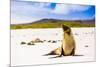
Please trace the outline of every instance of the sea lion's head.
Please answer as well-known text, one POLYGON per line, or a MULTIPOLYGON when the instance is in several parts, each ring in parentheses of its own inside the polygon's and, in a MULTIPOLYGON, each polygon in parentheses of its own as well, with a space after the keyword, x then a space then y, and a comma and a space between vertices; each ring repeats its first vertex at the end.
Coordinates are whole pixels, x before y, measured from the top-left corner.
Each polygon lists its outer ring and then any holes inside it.
POLYGON ((66 33, 70 35, 71 33, 71 28, 65 25, 62 25, 62 26, 64 33, 66 33))

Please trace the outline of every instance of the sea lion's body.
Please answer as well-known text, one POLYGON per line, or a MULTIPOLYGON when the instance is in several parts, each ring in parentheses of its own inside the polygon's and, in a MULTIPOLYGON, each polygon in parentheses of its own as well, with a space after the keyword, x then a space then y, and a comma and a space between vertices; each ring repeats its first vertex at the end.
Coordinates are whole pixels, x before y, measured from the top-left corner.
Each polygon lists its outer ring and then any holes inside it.
POLYGON ((45 55, 58 55, 59 57, 62 56, 71 56, 75 55, 75 41, 73 37, 73 35, 71 30, 72 29, 67 26, 63 25, 62 28, 63 26, 63 33, 64 31, 63 38, 62 42, 61 47, 57 48, 49 53, 45 55))

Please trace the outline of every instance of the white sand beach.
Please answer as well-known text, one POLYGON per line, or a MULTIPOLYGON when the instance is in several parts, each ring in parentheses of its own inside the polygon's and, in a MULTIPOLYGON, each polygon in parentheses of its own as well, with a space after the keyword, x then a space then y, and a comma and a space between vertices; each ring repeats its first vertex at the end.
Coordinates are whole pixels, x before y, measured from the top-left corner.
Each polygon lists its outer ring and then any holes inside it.
POLYGON ((33 65, 48 64, 63 63, 67 63, 82 62, 91 61, 95 61, 95 45, 96 47, 95 40, 95 28, 91 27, 92 28, 72 28, 72 31, 75 39, 76 45, 76 55, 81 55, 79 56, 63 56, 59 58, 51 58, 51 59, 49 58, 54 56, 43 56, 43 55, 48 53, 54 49, 60 46, 62 42, 61 41, 63 37, 63 33, 62 28, 58 28, 38 29, 23 29, 11 30, 11 66, 28 65, 33 65), (35 43, 35 45, 31 45, 23 44, 22 46, 21 42, 25 42, 27 43, 31 41, 36 39, 37 38, 38 38, 42 40, 46 40, 45 42, 41 43, 35 43), (56 41, 55 43, 47 42, 50 40, 56 41))

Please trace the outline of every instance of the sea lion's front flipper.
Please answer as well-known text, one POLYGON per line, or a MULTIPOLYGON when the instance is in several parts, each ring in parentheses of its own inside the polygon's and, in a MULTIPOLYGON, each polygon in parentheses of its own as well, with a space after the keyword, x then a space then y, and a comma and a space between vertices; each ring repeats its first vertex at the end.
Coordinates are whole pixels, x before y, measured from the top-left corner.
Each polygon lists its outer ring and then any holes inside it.
POLYGON ((63 55, 59 55, 57 56, 48 58, 50 59, 54 58, 58 58, 62 56, 63 55))
POLYGON ((71 54, 69 55, 74 56, 75 54, 75 48, 73 48, 71 54))
POLYGON ((51 55, 55 55, 57 54, 53 51, 52 51, 49 53, 42 56, 46 56, 51 55))

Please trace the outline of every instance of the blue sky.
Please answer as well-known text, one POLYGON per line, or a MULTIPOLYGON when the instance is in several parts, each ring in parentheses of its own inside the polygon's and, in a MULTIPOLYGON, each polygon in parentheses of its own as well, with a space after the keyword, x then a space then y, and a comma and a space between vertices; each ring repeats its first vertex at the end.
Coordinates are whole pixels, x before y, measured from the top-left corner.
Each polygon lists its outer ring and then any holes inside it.
POLYGON ((35 2, 31 0, 11 0, 11 24, 17 24, 24 23, 28 23, 42 19, 46 18, 49 19, 54 19, 69 20, 85 20, 94 19, 95 17, 95 6, 91 5, 83 5, 67 4, 62 4, 58 3, 60 4, 54 3, 47 3, 35 2))

